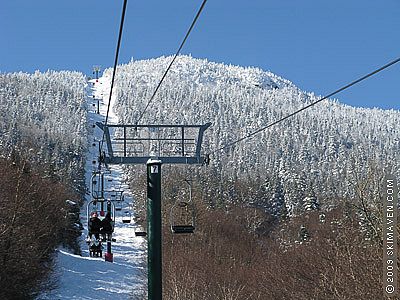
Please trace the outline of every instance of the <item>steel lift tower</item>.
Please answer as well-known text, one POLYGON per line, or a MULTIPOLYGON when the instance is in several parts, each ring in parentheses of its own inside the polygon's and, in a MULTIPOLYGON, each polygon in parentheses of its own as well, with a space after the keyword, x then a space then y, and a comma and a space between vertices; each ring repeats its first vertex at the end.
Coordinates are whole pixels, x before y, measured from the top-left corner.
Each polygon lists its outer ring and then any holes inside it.
POLYGON ((161 216, 161 164, 204 164, 208 163, 208 158, 201 155, 201 148, 205 130, 210 127, 211 123, 207 123, 203 125, 106 125, 97 121, 96 125, 104 132, 104 138, 106 145, 106 150, 100 154, 100 162, 107 164, 147 164, 147 199, 148 257, 148 299, 155 300, 162 300, 162 261, 161 216))

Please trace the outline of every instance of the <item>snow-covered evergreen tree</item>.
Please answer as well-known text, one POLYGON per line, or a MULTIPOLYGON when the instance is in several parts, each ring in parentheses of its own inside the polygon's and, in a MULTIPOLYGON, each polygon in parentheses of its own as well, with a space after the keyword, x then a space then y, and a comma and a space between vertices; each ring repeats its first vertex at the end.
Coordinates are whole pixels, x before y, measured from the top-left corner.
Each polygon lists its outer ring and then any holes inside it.
MULTIPOLYGON (((219 179, 223 184, 226 179, 231 178, 281 176, 284 198, 289 214, 295 215, 313 207, 330 205, 331 202, 351 194, 351 188, 348 184, 352 173, 365 173, 368 161, 373 159, 376 164, 385 166, 389 163, 399 174, 399 150, 400 130, 398 124, 400 120, 400 112, 391 110, 356 108, 341 104, 334 100, 325 100, 317 105, 253 137, 221 151, 212 153, 210 167, 199 176, 206 176, 206 173, 224 175, 219 179), (350 166, 352 160, 356 161, 355 167, 350 166), (311 185, 314 194, 308 195, 311 185)), ((204 152, 213 151, 249 134, 318 99, 316 95, 301 91, 289 81, 273 74, 256 68, 247 68, 210 62, 188 56, 179 56, 140 123, 204 124, 211 121, 213 125, 205 132, 204 152)), ((116 101, 115 108, 121 123, 135 123, 148 101, 172 57, 161 57, 156 59, 134 61, 118 67, 117 78, 115 89, 116 101)), ((111 77, 111 69, 105 71, 104 76, 111 77)), ((267 205, 274 209, 281 204, 271 204, 267 205)), ((272 185, 265 193, 274 193, 272 185)))
POLYGON ((49 71, 44 73, 37 72, 33 74, 22 73, 0 74, 0 156, 8 157, 17 151, 32 163, 44 166, 51 176, 56 176, 61 179, 70 180, 82 177, 84 157, 87 140, 85 96, 86 79, 82 73, 68 71, 60 72, 49 71))

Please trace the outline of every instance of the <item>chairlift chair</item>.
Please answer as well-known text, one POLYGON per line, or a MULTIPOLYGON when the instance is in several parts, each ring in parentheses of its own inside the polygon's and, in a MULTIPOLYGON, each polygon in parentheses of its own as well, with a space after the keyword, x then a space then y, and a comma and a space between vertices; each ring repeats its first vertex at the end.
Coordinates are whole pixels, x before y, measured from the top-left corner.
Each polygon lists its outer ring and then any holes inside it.
POLYGON ((115 210, 117 211, 121 211, 122 209, 122 202, 118 201, 116 201, 115 204, 115 210))
POLYGON ((195 228, 194 219, 194 212, 193 208, 189 202, 180 201, 173 205, 171 209, 171 229, 172 233, 178 234, 193 233, 195 228))
POLYGON ((190 181, 186 180, 185 181, 189 186, 189 201, 177 201, 172 207, 170 212, 171 232, 177 234, 186 234, 193 233, 195 229, 195 212, 192 200, 192 185, 190 181))
POLYGON ((103 187, 104 189, 103 183, 104 185, 103 179, 104 174, 101 172, 100 172, 96 171, 98 172, 93 172, 93 174, 91 178, 91 193, 93 198, 96 199, 104 198, 103 187))
MULTIPOLYGON (((115 218, 115 208, 114 204, 110 201, 91 200, 87 205, 87 214, 88 230, 91 226, 90 221, 90 217, 92 213, 96 212, 99 217, 100 220, 104 219, 103 217, 105 216, 107 212, 110 212, 111 216, 111 220, 112 229, 110 233, 114 232, 115 218), (106 210, 104 210, 104 201, 106 205, 106 210), (102 203, 103 201, 103 205, 101 205, 102 203), (103 207, 103 209, 100 208, 103 207)), ((93 232, 89 232, 89 234, 92 233, 93 235, 93 232)))
POLYGON ((126 211, 123 216, 122 218, 122 222, 125 223, 130 223, 131 221, 131 213, 128 211, 126 211))
POLYGON ((139 226, 135 228, 135 236, 147 236, 147 232, 144 230, 143 226, 139 226))

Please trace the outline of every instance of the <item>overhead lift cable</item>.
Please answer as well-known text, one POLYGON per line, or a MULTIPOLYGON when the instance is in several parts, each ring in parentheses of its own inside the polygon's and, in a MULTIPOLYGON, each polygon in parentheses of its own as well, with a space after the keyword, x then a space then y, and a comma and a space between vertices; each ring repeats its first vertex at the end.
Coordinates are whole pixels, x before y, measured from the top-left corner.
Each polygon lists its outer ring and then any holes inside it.
POLYGON ((230 147, 259 133, 287 119, 315 105, 322 101, 331 97, 370 77, 378 73, 399 62, 400 58, 394 60, 364 76, 342 87, 331 93, 312 103, 303 107, 295 112, 289 114, 284 117, 265 126, 260 128, 255 131, 232 142, 227 144, 224 146, 212 151, 207 154, 208 158, 212 154, 230 147))
MULTIPOLYGON (((118 39, 115 56, 113 71, 110 90, 107 109, 105 121, 105 126, 107 126, 108 120, 111 101, 113 88, 114 84, 116 71, 117 67, 119 52, 121 43, 123 28, 124 22, 127 3, 127 0, 124 0, 121 18, 119 32, 118 39)), ((105 136, 105 132, 103 130, 103 134, 100 146, 100 153, 102 150, 105 136)))
POLYGON ((169 71, 172 65, 176 59, 184 45, 188 37, 199 17, 207 1, 208 0, 203 0, 203 1, 194 19, 185 36, 183 40, 175 54, 173 58, 163 75, 155 90, 150 99, 147 103, 144 109, 140 115, 136 123, 136 125, 138 125, 146 111, 150 104, 154 99, 161 85, 169 71))

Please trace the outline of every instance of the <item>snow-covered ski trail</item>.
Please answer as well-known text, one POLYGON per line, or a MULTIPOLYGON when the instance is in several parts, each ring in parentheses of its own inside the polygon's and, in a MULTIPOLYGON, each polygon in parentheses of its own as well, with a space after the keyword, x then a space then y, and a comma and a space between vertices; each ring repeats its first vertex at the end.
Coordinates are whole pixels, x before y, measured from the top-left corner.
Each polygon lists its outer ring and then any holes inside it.
MULTIPOLYGON (((141 293, 145 284, 143 277, 143 258, 145 254, 145 240, 141 237, 136 237, 134 231, 135 223, 122 223, 122 215, 128 211, 132 213, 133 198, 128 185, 124 179, 123 171, 121 166, 110 166, 111 173, 107 177, 105 189, 124 189, 125 200, 122 204, 122 211, 116 211, 115 228, 113 236, 117 241, 112 243, 113 263, 105 262, 104 257, 106 243, 103 244, 103 257, 90 257, 86 242, 87 230, 87 218, 86 205, 90 199, 91 195, 86 195, 86 202, 81 210, 81 221, 84 227, 80 242, 82 256, 72 254, 63 249, 58 249, 55 275, 58 280, 58 288, 40 295, 37 299, 128 299, 141 293)), ((93 130, 89 139, 89 150, 86 161, 86 185, 89 192, 92 173, 98 166, 92 162, 98 159, 98 142, 102 137, 102 132, 97 126, 93 129, 95 122, 104 121, 107 110, 111 79, 106 74, 97 81, 93 79, 88 82, 92 85, 91 94, 87 98, 89 127, 93 130), (100 99, 99 115, 97 112, 97 99, 100 99)), ((109 113, 108 124, 116 123, 118 119, 112 109, 115 98, 113 96, 109 113)))

